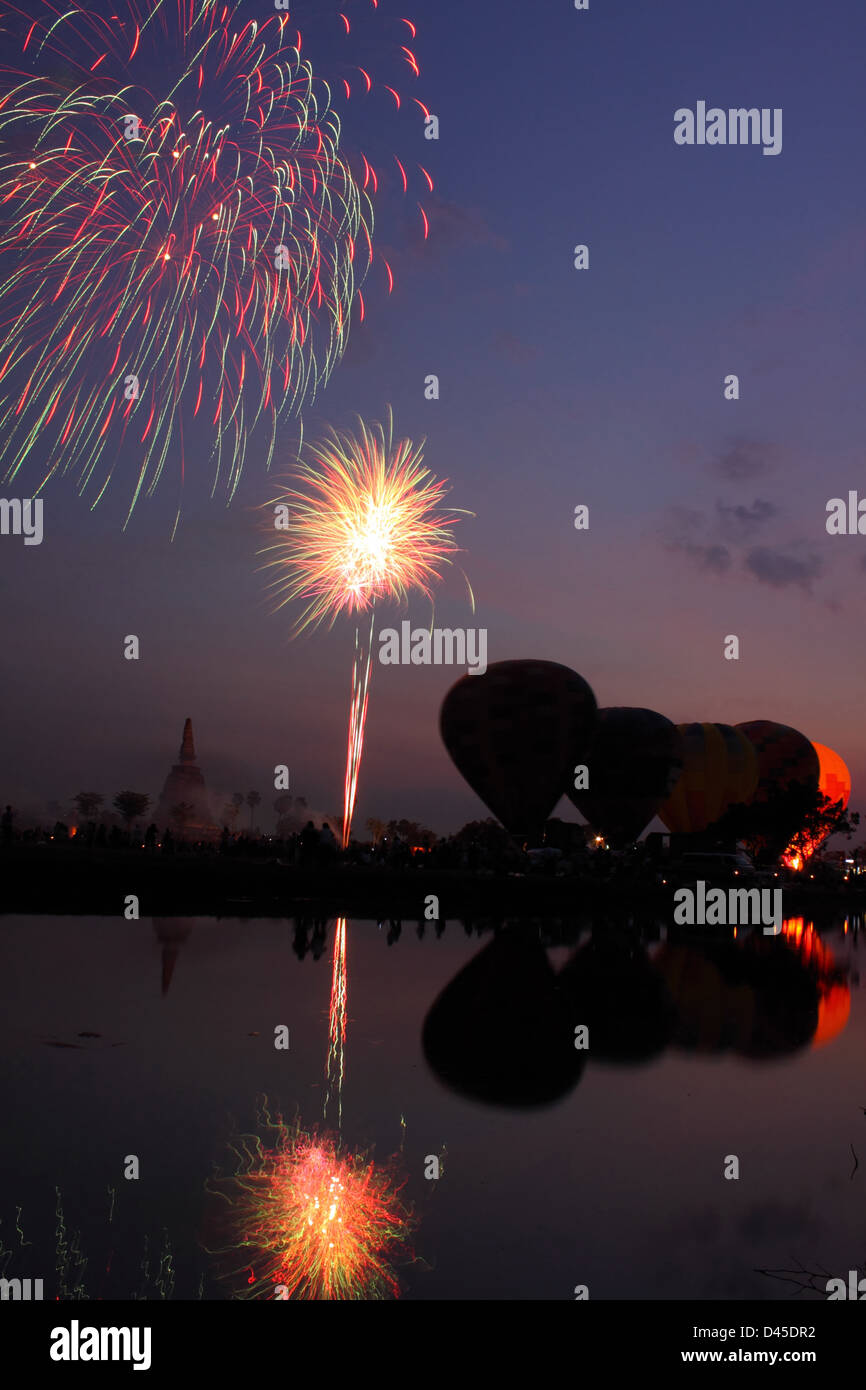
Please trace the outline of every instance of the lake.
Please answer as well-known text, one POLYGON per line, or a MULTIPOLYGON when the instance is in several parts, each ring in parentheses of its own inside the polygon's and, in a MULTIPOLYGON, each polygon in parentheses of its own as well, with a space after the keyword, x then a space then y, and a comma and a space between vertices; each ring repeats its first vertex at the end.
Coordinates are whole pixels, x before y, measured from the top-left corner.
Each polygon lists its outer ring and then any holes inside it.
MULTIPOLYGON (((514 923, 507 926, 279 920, 6 916, 0 919, 5 969, 0 980, 4 1141, 0 1163, 0 1275, 45 1279, 46 1297, 189 1298, 265 1297, 288 1268, 301 1280, 342 1250, 337 1297, 399 1294, 410 1300, 573 1299, 579 1285, 594 1299, 776 1299, 790 1296, 816 1272, 845 1277, 866 1253, 866 1009, 860 982, 861 922, 788 920, 779 938, 598 923, 514 923), (254 1189, 255 1227, 233 1225, 235 1254, 226 1256, 226 1212, 254 1189), (273 1250, 283 1200, 291 1207, 293 1250, 273 1250), (340 1234, 314 1249, 313 1206, 340 1234), (372 1238, 380 1214, 398 1238, 372 1238), (264 1132, 262 1104, 284 1127, 264 1132), (322 1185, 339 1194, 326 1212, 322 1185), (258 1132, 267 1162, 247 1139, 258 1132)), ((799 1301, 826 1296, 816 1280, 799 1301)), ((326 1285, 288 1285, 301 1297, 326 1285)))

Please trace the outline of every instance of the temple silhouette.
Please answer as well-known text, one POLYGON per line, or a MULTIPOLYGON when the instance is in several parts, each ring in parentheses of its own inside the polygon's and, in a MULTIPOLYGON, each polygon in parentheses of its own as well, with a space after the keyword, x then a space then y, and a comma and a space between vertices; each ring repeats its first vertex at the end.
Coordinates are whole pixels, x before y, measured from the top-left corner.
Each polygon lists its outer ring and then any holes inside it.
POLYGON ((187 837, 196 838, 209 837, 218 834, 220 828, 214 823, 210 800, 203 774, 196 761, 191 718, 186 718, 184 726, 178 762, 172 767, 166 779, 156 810, 156 821, 160 828, 167 826, 171 828, 173 834, 180 832, 187 837), (182 804, 192 808, 182 826, 174 814, 175 808, 182 804))

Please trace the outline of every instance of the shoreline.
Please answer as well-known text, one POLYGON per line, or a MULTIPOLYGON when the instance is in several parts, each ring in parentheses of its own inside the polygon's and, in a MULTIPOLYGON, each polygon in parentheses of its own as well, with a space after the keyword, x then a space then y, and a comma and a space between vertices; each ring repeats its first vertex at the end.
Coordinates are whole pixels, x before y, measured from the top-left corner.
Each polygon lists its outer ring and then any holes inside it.
MULTIPOLYGON (((673 878, 665 886, 625 874, 603 882, 590 876, 561 876, 482 873, 439 869, 336 866, 331 869, 295 867, 271 861, 191 853, 172 856, 116 851, 102 854, 76 850, 56 852, 29 846, 27 850, 7 849, 0 854, 0 915, 22 914, 124 916, 125 900, 132 895, 138 897, 138 916, 290 917, 303 916, 425 920, 426 899, 438 897, 438 919, 579 916, 585 914, 673 918, 673 893, 681 883, 673 878)), ((826 917, 866 911, 866 884, 836 885, 782 884, 784 916, 826 917)))

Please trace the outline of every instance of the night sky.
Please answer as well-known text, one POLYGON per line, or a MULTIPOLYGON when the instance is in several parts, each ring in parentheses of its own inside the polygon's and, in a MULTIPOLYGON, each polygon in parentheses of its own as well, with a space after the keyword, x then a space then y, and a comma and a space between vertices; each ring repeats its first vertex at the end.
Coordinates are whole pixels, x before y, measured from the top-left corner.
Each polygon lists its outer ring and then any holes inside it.
MULTIPOLYGON (((827 501, 866 486, 863 464, 864 269, 863 88, 866 36, 858 0, 734 0, 715 6, 687 0, 593 0, 587 13, 565 0, 514 6, 495 0, 442 0, 406 11, 418 23, 419 94, 441 121, 439 142, 425 142, 419 112, 395 122, 383 107, 344 111, 344 142, 422 162, 434 175, 429 242, 420 242, 413 200, 386 199, 379 246, 395 265, 395 293, 385 297, 380 267, 368 278, 366 320, 304 422, 307 437, 394 409, 398 433, 427 439, 426 464, 451 480, 450 504, 476 513, 456 526, 477 612, 456 569, 436 593, 436 624, 488 628, 488 662, 530 656, 571 665, 591 683, 599 704, 649 705, 676 721, 777 719, 838 750, 853 772, 853 808, 866 810, 866 746, 861 715, 866 539, 826 534, 827 501), (697 105, 783 109, 783 151, 769 158, 757 147, 677 147, 673 112, 697 105), (723 399, 725 374, 740 375, 740 400, 723 399), (740 661, 723 659, 725 635, 740 636, 740 661), (590 246, 590 269, 573 269, 575 244, 590 246), (590 506, 589 531, 573 529, 576 504, 590 506), (424 400, 427 374, 440 375, 441 399, 424 400)), ((191 715, 199 760, 212 791, 260 790, 262 827, 270 829, 274 764, 289 764, 292 791, 327 813, 341 809, 353 626, 350 620, 290 642, 291 614, 272 614, 260 572, 261 512, 296 458, 298 423, 287 420, 278 439, 278 463, 266 475, 253 443, 234 503, 209 497, 210 472, 188 457, 182 524, 171 542, 178 491, 170 477, 121 532, 131 475, 118 460, 116 489, 93 511, 65 479, 46 487, 43 545, 1 536, 3 736, 1 795, 23 814, 83 791, 145 790, 156 799, 191 715), (141 660, 123 660, 123 637, 140 636, 141 660)), ((356 818, 412 816, 443 832, 486 812, 452 765, 438 737, 438 705, 460 670, 375 665, 356 818)), ((416 596, 405 613, 393 607, 379 625, 429 623, 430 606, 416 596)), ((0 496, 29 496, 40 468, 0 490, 0 496)), ((397 17, 404 0, 380 0, 397 17)))

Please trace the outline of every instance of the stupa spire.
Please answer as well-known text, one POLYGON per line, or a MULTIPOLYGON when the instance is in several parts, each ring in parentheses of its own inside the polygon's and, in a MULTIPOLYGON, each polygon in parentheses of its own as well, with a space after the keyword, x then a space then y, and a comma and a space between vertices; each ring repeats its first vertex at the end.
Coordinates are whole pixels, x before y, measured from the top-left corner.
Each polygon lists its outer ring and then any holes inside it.
POLYGON ((191 718, 186 718, 178 760, 167 776, 157 807, 155 819, 159 827, 168 826, 175 832, 196 839, 205 838, 218 828, 213 825, 212 812, 203 774, 197 765, 191 718), (187 809, 180 818, 177 809, 182 806, 192 807, 192 815, 187 809))
POLYGON ((191 718, 187 718, 185 721, 179 759, 180 763, 195 763, 195 754, 191 718))

